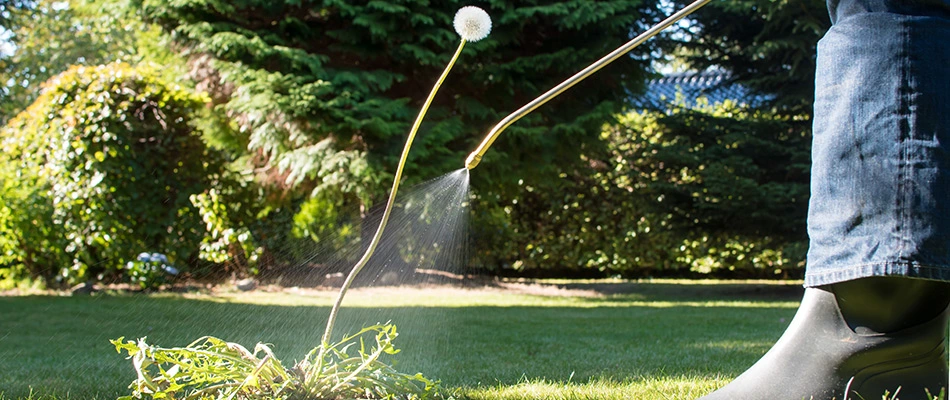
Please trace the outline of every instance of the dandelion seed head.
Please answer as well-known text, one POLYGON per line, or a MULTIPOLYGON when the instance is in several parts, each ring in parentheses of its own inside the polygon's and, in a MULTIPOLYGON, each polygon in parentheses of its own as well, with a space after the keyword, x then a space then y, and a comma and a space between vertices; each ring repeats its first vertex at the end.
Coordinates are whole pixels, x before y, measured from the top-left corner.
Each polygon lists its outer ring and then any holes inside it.
POLYGON ((454 27, 457 33, 466 41, 473 42, 483 39, 490 33, 492 24, 491 19, 487 13, 479 7, 471 6, 467 6, 458 10, 454 19, 454 27))

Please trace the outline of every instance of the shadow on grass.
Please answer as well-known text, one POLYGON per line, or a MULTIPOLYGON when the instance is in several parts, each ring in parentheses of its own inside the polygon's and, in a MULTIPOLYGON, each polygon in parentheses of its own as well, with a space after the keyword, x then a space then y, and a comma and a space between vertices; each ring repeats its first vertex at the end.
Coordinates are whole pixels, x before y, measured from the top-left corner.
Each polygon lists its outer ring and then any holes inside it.
MULTIPOLYGON (((739 286, 693 291, 694 285, 650 286, 605 297, 573 299, 578 306, 533 306, 517 305, 445 307, 433 304, 405 307, 343 308, 336 336, 376 322, 393 321, 401 334, 395 344, 403 351, 395 356, 397 370, 422 373, 448 387, 511 385, 527 381, 582 382, 599 379, 616 380, 660 379, 664 377, 734 375, 753 363, 783 331, 794 311, 783 302, 797 300, 793 294, 762 293, 739 286), (643 301, 672 302, 664 307, 653 307, 643 301), (676 302, 717 301, 703 306, 676 302), (591 307, 612 301, 613 307, 591 307)), ((44 296, 0 297, 0 390, 9 399, 25 398, 31 393, 81 399, 112 399, 128 393, 126 387, 134 377, 130 361, 117 354, 108 340, 122 336, 131 339, 147 336, 149 343, 165 347, 184 346, 206 334, 252 347, 257 342, 271 343, 285 365, 291 365, 319 342, 330 307, 233 304, 183 298, 126 295, 120 296, 66 297, 44 296)))
POLYGON ((687 301, 715 299, 722 301, 734 300, 749 301, 763 300, 768 301, 799 301, 804 293, 804 288, 799 284, 762 283, 755 284, 743 283, 722 283, 706 284, 685 282, 681 283, 659 283, 613 282, 606 283, 590 282, 559 284, 555 286, 568 290, 578 290, 589 291, 608 296, 640 296, 653 301, 687 301))

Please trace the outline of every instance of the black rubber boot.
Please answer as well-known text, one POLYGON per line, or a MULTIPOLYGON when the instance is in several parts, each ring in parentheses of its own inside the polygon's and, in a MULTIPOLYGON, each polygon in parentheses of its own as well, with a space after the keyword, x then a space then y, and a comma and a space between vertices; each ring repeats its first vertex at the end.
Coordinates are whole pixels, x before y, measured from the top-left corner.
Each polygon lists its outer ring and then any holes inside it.
POLYGON ((948 386, 948 358, 947 349, 948 305, 950 301, 950 283, 888 277, 884 278, 867 278, 806 290, 801 306, 783 336, 758 362, 731 383, 699 400, 859 400, 879 400, 886 391, 903 400, 927 399, 925 389, 935 395, 948 386))

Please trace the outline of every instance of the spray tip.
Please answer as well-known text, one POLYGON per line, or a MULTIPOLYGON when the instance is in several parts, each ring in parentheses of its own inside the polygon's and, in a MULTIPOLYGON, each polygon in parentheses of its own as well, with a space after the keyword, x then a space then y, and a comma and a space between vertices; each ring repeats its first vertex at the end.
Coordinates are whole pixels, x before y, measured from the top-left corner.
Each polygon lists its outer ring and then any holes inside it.
POLYGON ((467 159, 466 158, 465 166, 467 170, 471 170, 475 168, 479 163, 481 160, 482 156, 476 153, 478 152, 474 152, 469 155, 467 159))

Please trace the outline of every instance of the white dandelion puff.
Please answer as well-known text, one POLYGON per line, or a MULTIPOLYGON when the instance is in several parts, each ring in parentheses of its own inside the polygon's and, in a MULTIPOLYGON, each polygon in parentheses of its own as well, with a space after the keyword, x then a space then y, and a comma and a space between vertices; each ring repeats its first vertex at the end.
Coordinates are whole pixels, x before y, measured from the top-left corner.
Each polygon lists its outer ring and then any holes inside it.
POLYGON ((492 24, 490 16, 485 11, 478 7, 472 6, 467 6, 458 10, 454 18, 454 27, 457 33, 461 36, 463 40, 470 42, 475 42, 485 38, 490 33, 492 24))

